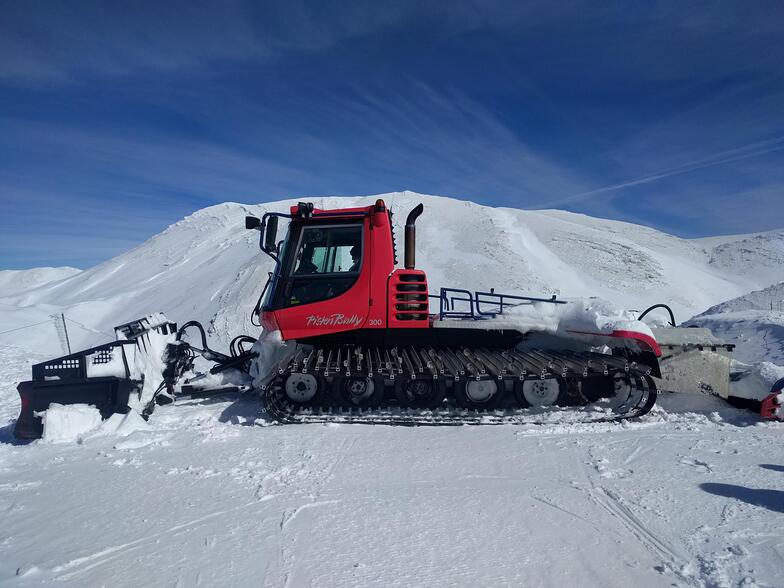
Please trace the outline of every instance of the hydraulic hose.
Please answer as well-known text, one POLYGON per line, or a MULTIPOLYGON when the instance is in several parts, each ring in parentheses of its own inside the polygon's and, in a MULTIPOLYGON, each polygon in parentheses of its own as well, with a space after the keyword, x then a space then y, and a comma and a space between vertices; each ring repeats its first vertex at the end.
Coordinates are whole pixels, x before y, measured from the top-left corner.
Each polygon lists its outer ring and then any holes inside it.
POLYGON ((666 309, 669 315, 670 319, 669 324, 673 327, 677 327, 675 320, 673 312, 669 306, 665 304, 655 304, 644 311, 639 315, 638 320, 642 321, 641 320, 651 311, 658 308, 662 308, 666 309))

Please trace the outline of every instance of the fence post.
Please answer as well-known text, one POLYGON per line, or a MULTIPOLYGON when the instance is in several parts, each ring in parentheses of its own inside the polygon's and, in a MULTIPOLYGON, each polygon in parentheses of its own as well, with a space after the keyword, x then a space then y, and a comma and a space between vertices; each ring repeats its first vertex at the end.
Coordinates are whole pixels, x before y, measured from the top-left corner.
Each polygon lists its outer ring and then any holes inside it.
POLYGON ((64 313, 61 313, 62 324, 63 326, 66 342, 69 356, 72 353, 69 339, 67 331, 67 327, 66 322, 64 315, 64 313))

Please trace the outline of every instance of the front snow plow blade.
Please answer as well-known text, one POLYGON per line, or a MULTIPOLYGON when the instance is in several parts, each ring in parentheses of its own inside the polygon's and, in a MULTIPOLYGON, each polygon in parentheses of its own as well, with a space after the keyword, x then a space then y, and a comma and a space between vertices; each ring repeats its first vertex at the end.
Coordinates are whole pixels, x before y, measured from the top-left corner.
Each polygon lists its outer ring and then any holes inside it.
POLYGON ((713 335, 709 329, 689 327, 670 327, 652 328, 656 339, 662 350, 663 354, 660 359, 661 375, 658 384, 660 390, 670 392, 682 392, 696 394, 714 395, 726 399, 731 395, 730 380, 731 355, 735 346, 724 341, 713 335))
POLYGON ((115 330, 118 340, 34 365, 32 369, 32 379, 20 383, 17 387, 21 402, 21 409, 13 434, 20 439, 39 439, 43 433, 43 424, 39 414, 49 408, 50 404, 86 404, 96 406, 104 419, 115 413, 127 413, 133 397, 140 395, 144 384, 144 376, 140 366, 148 353, 154 349, 150 338, 153 333, 167 337, 176 333, 176 324, 169 321, 160 313, 118 326, 115 330))

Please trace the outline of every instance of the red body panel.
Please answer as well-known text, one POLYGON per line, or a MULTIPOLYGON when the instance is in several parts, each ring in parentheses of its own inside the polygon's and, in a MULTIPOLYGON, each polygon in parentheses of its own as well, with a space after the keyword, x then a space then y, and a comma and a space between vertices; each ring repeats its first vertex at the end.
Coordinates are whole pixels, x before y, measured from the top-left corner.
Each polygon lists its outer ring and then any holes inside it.
POLYGON ((781 401, 780 397, 784 391, 784 379, 778 381, 773 385, 770 393, 761 403, 760 415, 765 419, 773 419, 784 420, 784 406, 781 401))
POLYGON ((772 393, 765 398, 761 403, 760 416, 764 419, 781 419, 780 414, 782 414, 781 407, 777 400, 779 393, 772 393))
POLYGON ((635 331, 623 330, 616 330, 611 333, 612 337, 631 339, 635 339, 642 350, 646 350, 646 345, 657 357, 661 357, 662 353, 657 341, 652 336, 635 331))

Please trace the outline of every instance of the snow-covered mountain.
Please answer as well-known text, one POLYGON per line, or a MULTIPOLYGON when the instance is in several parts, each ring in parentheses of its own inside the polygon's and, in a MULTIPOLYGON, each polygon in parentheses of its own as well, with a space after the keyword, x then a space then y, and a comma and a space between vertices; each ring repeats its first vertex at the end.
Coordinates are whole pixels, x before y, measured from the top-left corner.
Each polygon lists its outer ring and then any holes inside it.
POLYGON ((686 324, 692 326, 708 327, 716 335, 737 346, 734 353, 734 358, 747 363, 754 363, 763 359, 784 366, 784 281, 713 306, 702 313, 690 319, 686 324))
MULTIPOLYGON (((409 210, 422 201, 426 210, 418 222, 417 265, 427 272, 432 291, 448 286, 567 297, 601 296, 626 309, 641 309, 658 302, 670 303, 681 320, 721 301, 767 286, 781 277, 777 260, 784 258, 784 231, 749 236, 685 240, 647 227, 561 211, 529 211, 507 208, 493 208, 454 199, 403 192, 381 195, 393 211, 398 244, 402 243, 402 225, 409 210)), ((13 287, 14 280, 0 272, 0 292, 4 321, 13 327, 34 322, 61 310, 74 321, 70 334, 75 347, 99 342, 111 334, 111 326, 159 310, 180 322, 192 319, 202 320, 223 343, 233 334, 258 332, 250 323, 250 312, 273 262, 258 250, 258 232, 244 230, 244 215, 260 215, 269 210, 286 210, 295 200, 258 205, 220 204, 196 212, 128 252, 85 271, 71 273, 58 280, 40 281, 35 289, 13 287)), ((336 208, 371 204, 378 196, 313 198, 317 208, 336 208)), ((18 334, 48 352, 47 346, 57 342, 49 325, 18 334)))
POLYGON ((0 296, 7 296, 34 289, 49 283, 59 281, 77 274, 82 270, 75 268, 74 267, 43 267, 26 270, 4 270, 0 271, 0 296))
MULTIPOLYGON (((784 282, 779 282, 760 290, 756 290, 713 306, 704 311, 703 315, 714 315, 722 313, 747 311, 776 312, 780 312, 784 311, 784 282)), ((782 278, 781 273, 784 273, 784 260, 779 271, 782 278)))

